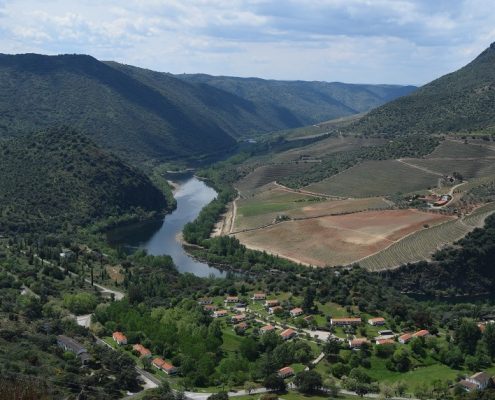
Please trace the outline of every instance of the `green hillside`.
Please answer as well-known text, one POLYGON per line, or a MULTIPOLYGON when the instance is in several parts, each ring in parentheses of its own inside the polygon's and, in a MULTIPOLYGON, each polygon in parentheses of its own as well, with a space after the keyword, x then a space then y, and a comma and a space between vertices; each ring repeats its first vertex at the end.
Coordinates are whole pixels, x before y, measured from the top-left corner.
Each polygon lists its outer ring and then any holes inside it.
POLYGON ((144 216, 163 211, 167 205, 164 195, 143 174, 102 150, 88 139, 69 129, 53 129, 48 131, 1 142, 0 147, 0 233, 35 231, 53 232, 71 225, 83 226, 104 218, 138 214, 144 216))
POLYGON ((329 84, 306 82, 279 82, 258 80, 255 86, 248 80, 244 81, 254 89, 245 94, 195 79, 179 79, 171 75, 111 62, 101 62, 92 57, 84 55, 47 56, 34 54, 0 55, 0 137, 16 136, 25 132, 64 124, 92 137, 96 143, 110 149, 129 161, 138 164, 151 159, 160 161, 181 160, 196 160, 226 153, 235 147, 236 139, 259 133, 297 127, 351 114, 376 106, 411 89, 392 86, 366 86, 359 90, 357 85, 334 84, 338 100, 322 90, 316 90, 313 86, 329 84))
POLYGON ((412 133, 440 133, 445 132, 482 130, 495 127, 495 62, 495 42, 473 61, 456 72, 444 76, 422 87, 414 93, 391 102, 372 111, 352 126, 351 130, 368 134, 387 134, 396 135, 412 133))
POLYGON ((42 128, 65 124, 93 137, 97 143, 111 149, 129 160, 140 161, 151 158, 166 160, 180 157, 197 156, 225 151, 235 145, 235 140, 211 118, 197 112, 187 92, 188 85, 171 77, 169 83, 172 95, 168 96, 120 71, 89 56, 75 55, 49 56, 26 54, 17 56, 0 55, 0 136, 13 136, 42 128))
POLYGON ((266 80, 257 78, 244 78, 221 76, 213 76, 202 74, 183 74, 174 76, 186 81, 205 84, 236 95, 253 103, 258 111, 262 116, 266 127, 270 127, 274 130, 278 130, 313 124, 319 122, 368 111, 398 97, 411 93, 417 87, 409 86, 384 85, 349 84, 336 82, 266 80))

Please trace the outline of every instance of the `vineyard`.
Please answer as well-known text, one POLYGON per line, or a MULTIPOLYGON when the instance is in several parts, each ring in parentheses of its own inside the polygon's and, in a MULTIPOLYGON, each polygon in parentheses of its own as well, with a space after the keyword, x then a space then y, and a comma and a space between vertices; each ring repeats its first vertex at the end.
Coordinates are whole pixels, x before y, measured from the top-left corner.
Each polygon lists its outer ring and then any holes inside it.
POLYGON ((449 221, 436 226, 418 231, 393 244, 386 249, 364 259, 358 262, 360 265, 370 270, 376 271, 395 267, 409 263, 427 259, 437 250, 460 239, 475 228, 483 225, 485 219, 495 211, 495 203, 491 203, 477 209, 472 213, 460 219, 449 221))
POLYGON ((241 192, 246 191, 250 191, 272 182, 275 182, 280 179, 305 170, 311 167, 311 163, 305 163, 302 162, 298 163, 276 164, 263 165, 257 168, 235 184, 236 186, 241 192))
POLYGON ((488 147, 483 142, 475 144, 465 144, 458 141, 445 140, 429 155, 425 158, 482 158, 486 157, 495 156, 495 151, 488 147))
POLYGON ((405 193, 413 192, 437 185, 438 177, 394 160, 388 160, 384 161, 369 161, 361 163, 338 174, 317 183, 309 185, 305 189, 310 191, 332 195, 347 197, 368 197, 388 195, 400 192, 405 193))
POLYGON ((464 177, 468 179, 481 177, 493 174, 495 174, 495 158, 474 158, 470 159, 406 159, 408 163, 440 173, 444 175, 451 175, 455 172, 459 173, 464 177))
POLYGON ((349 151, 364 147, 372 146, 376 146, 384 143, 386 141, 382 139, 370 139, 348 136, 350 137, 331 137, 303 147, 289 150, 278 154, 273 158, 273 162, 277 163, 281 163, 295 161, 305 157, 308 157, 316 159, 334 153, 344 151, 349 151))

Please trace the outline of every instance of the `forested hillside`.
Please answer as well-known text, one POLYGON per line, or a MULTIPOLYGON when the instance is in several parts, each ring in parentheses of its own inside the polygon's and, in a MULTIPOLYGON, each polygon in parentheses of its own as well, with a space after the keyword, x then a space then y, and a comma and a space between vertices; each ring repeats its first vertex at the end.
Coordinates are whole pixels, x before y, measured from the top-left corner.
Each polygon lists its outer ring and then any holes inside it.
MULTIPOLYGON (((244 78, 220 76, 213 76, 202 74, 184 74, 175 76, 182 80, 204 84, 217 88, 252 102, 263 117, 266 128, 271 126, 273 130, 308 125, 335 118, 356 114, 368 111, 398 97, 408 94, 417 89, 413 86, 383 85, 349 84, 337 82, 303 81, 289 81, 267 80, 256 78, 244 78)), ((262 125, 261 130, 266 130, 262 125)))
POLYGON ((464 131, 481 130, 495 127, 495 110, 493 106, 495 102, 495 43, 494 43, 470 63, 456 72, 444 76, 422 87, 418 91, 389 103, 372 111, 352 126, 350 130, 368 134, 384 134, 397 135, 411 133, 438 133, 454 131, 464 131))
POLYGON ((138 214, 144 216, 163 211, 167 205, 164 195, 151 182, 147 177, 137 170, 125 164, 118 158, 101 149, 88 139, 68 128, 60 128, 0 142, 0 233, 35 231, 53 232, 64 227, 68 228, 72 225, 83 226, 101 219, 111 217, 115 219, 138 214))
POLYGON ((412 89, 392 86, 361 86, 341 84, 331 84, 333 88, 330 92, 314 87, 329 85, 324 83, 298 82, 293 83, 257 80, 254 86, 249 79, 244 82, 255 89, 249 92, 233 91, 195 80, 178 79, 172 75, 109 62, 105 63, 84 55, 47 56, 34 54, 0 55, 0 137, 16 136, 25 132, 64 124, 92 137, 96 143, 112 150, 127 160, 137 164, 150 159, 161 161, 199 159, 225 153, 235 147, 236 139, 255 134, 296 127, 352 114, 375 107, 412 89))

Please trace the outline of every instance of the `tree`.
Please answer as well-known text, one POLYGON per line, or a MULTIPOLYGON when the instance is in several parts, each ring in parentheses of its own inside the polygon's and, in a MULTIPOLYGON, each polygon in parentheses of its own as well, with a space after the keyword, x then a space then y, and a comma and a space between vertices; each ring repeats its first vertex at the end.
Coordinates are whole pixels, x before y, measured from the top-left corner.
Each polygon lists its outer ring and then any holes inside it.
POLYGON ((265 379, 263 383, 263 386, 270 390, 278 392, 285 392, 286 388, 286 385, 284 379, 277 374, 269 374, 265 379))
POLYGON ((340 341, 336 339, 331 336, 329 336, 323 347, 323 351, 328 359, 331 360, 335 360, 338 358, 340 351, 341 348, 340 341))
POLYGON ((475 321, 464 319, 455 331, 454 338, 456 343, 464 354, 474 354, 476 350, 476 346, 478 342, 481 338, 481 332, 475 321))
POLYGON ((244 387, 244 389, 249 396, 252 392, 252 391, 256 389, 256 384, 253 382, 247 381, 249 382, 245 382, 244 387))
POLYGON ((313 370, 303 371, 297 374, 294 380, 296 386, 298 391, 305 394, 309 394, 317 392, 321 388, 323 384, 321 375, 317 372, 313 370))
POLYGON ((219 392, 211 395, 206 399, 209 400, 228 400, 229 398, 227 393, 225 392, 219 392))
POLYGON ((490 358, 495 361, 495 324, 491 323, 486 325, 485 330, 483 334, 483 340, 486 345, 490 358))
POLYGON ((390 361, 391 361, 391 365, 393 366, 393 369, 399 372, 406 372, 409 370, 411 362, 409 356, 409 352, 406 348, 402 347, 399 347, 394 353, 390 361))
POLYGON ((339 389, 337 385, 336 384, 335 380, 331 378, 328 378, 324 380, 323 384, 323 388, 326 390, 330 397, 337 397, 339 393, 339 389))
POLYGON ((314 301, 316 294, 315 290, 313 287, 309 286, 306 290, 302 305, 302 309, 307 313, 311 312, 313 310, 314 306, 314 301))

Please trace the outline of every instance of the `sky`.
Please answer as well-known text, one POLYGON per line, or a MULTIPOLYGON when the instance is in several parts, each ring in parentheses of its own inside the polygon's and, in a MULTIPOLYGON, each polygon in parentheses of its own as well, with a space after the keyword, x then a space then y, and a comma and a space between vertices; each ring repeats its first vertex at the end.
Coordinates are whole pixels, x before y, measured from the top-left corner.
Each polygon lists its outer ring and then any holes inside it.
POLYGON ((336 81, 355 83, 385 83, 421 85, 468 63, 495 40, 495 4, 488 0, 250 0, 0 0, 0 52, 13 54, 32 52, 53 55, 71 53, 89 54, 101 60, 111 60, 170 73, 206 73, 214 75, 251 76, 274 79, 336 81))

